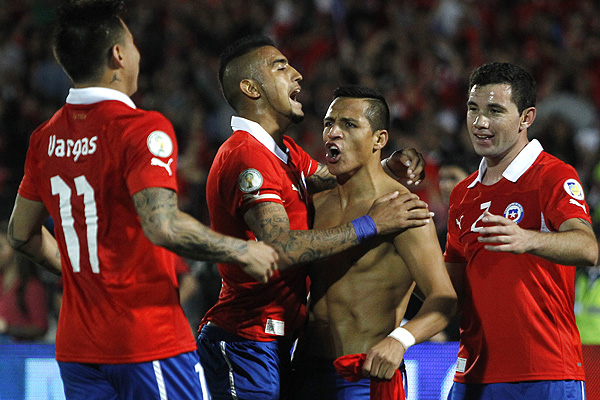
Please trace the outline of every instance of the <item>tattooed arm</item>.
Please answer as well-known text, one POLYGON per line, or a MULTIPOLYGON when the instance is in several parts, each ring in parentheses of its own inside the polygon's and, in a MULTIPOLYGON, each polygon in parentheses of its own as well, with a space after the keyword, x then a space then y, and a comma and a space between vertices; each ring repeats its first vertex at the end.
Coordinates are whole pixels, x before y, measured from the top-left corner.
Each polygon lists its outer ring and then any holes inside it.
MULTIPOLYGON (((257 238, 273 246, 279 254, 280 259, 279 264, 280 269, 286 269, 292 266, 312 262, 336 254, 358 244, 358 240, 353 224, 349 222, 332 228, 320 230, 291 230, 288 216, 283 206, 278 203, 266 202, 255 205, 244 214, 244 219, 257 238)), ((427 224, 431 216, 425 203, 412 193, 399 194, 395 191, 376 200, 368 213, 374 220, 378 234, 384 234, 427 224)))
POLYGON ((277 267, 277 255, 272 248, 260 242, 242 240, 220 234, 215 232, 192 217, 178 209, 176 193, 172 190, 163 188, 148 188, 133 194, 133 200, 145 235, 154 244, 168 249, 181 256, 192 259, 218 262, 233 263, 241 265, 245 272, 262 282, 266 282, 277 267))
POLYGON ((294 265, 312 262, 342 251, 358 244, 356 233, 351 223, 324 230, 291 230, 287 213, 281 204, 269 202, 257 204, 244 214, 244 219, 257 238, 266 242, 276 249, 280 257, 279 268, 284 270, 294 265))
POLYGON ((311 175, 306 179, 307 189, 309 193, 313 194, 317 193, 334 188, 337 184, 335 176, 330 173, 326 165, 319 163, 317 169, 315 173, 311 175))
POLYGON ((49 217, 43 202, 33 201, 17 195, 13 211, 9 223, 7 235, 9 244, 16 250, 26 256, 39 265, 57 275, 61 275, 61 261, 57 243, 55 239, 43 225, 44 221, 49 217))

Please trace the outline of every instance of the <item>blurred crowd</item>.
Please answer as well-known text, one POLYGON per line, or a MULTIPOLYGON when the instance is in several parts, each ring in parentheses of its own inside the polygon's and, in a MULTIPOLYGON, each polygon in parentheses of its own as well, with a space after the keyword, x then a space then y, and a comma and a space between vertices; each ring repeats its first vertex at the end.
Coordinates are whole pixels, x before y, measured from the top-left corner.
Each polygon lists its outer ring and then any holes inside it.
MULTIPOLYGON (((594 217, 596 232, 600 233, 600 122, 600 3, 593 0, 172 0, 130 0, 127 21, 142 56, 139 89, 132 99, 140 108, 160 111, 173 122, 180 146, 178 165, 181 208, 209 224, 205 200, 205 179, 216 150, 231 132, 229 122, 232 112, 220 93, 217 76, 220 53, 229 42, 248 33, 260 33, 270 36, 303 76, 300 99, 306 119, 288 132, 316 159, 323 160, 322 121, 334 89, 340 84, 355 83, 376 88, 384 94, 390 105, 392 116, 391 142, 387 151, 414 146, 427 160, 426 181, 412 189, 431 205, 443 243, 447 207, 439 183, 440 165, 456 164, 471 173, 476 170, 479 159, 472 153, 465 126, 467 79, 472 68, 489 61, 509 61, 530 70, 538 83, 537 119, 530 130, 546 150, 574 166, 580 175, 594 217)), ((63 104, 71 83, 53 58, 50 43, 53 7, 58 0, 0 0, 0 220, 8 218, 23 170, 29 134, 63 104)), ((200 283, 188 307, 192 327, 218 292, 219 278, 213 265, 189 264, 189 273, 200 283)), ((49 293, 54 293, 59 283, 46 277, 49 293)))

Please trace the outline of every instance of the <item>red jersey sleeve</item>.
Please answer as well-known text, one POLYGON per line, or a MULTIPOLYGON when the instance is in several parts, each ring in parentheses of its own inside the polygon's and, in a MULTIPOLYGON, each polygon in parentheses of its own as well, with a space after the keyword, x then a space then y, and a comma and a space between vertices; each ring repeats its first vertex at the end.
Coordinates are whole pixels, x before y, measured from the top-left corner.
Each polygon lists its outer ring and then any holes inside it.
POLYGON ((229 212, 232 216, 238 213, 242 215, 252 206, 264 202, 275 202, 283 205, 282 194, 283 186, 280 171, 274 163, 281 162, 278 158, 271 156, 268 150, 262 146, 240 146, 236 148, 228 155, 227 162, 222 171, 226 178, 220 180, 221 192, 224 196, 224 203, 230 207, 229 212), (224 188, 223 184, 229 186, 224 188))
POLYGON ((543 169, 543 173, 540 180, 539 197, 546 225, 550 231, 558 231, 561 224, 569 219, 576 218, 580 218, 591 223, 591 218, 589 214, 589 207, 585 200, 584 192, 577 173, 573 167, 567 164, 557 162, 550 166, 543 169))
POLYGON ((304 173, 304 177, 308 177, 315 173, 318 168, 318 162, 315 160, 299 146, 298 146, 291 137, 284 136, 284 142, 289 150, 293 160, 301 171, 304 173))
POLYGON ((124 174, 130 194, 134 194, 139 191, 151 187, 162 187, 177 190, 176 171, 178 148, 174 131, 170 122, 158 112, 147 112, 144 116, 133 119, 127 126, 125 138, 124 167, 124 174))
POLYGON ((36 139, 39 135, 35 134, 46 124, 43 124, 32 133, 30 141, 30 145, 28 149, 25 164, 23 177, 18 190, 19 195, 30 200, 37 201, 42 201, 41 197, 38 191, 39 185, 36 181, 36 177, 40 175, 36 173, 39 169, 38 162, 36 156, 37 147, 39 146, 36 139))

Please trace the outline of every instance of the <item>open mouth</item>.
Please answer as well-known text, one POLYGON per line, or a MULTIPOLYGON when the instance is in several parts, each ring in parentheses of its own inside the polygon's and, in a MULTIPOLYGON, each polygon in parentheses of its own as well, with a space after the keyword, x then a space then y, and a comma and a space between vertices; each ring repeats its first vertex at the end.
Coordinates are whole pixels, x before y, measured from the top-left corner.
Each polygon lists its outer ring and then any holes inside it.
POLYGON ((338 162, 339 161, 341 156, 341 152, 337 145, 333 144, 327 144, 326 147, 327 148, 326 157, 327 162, 334 163, 338 162))
POLYGON ((289 96, 292 101, 296 103, 300 104, 298 100, 296 99, 298 95, 300 92, 300 88, 296 88, 291 92, 289 96))

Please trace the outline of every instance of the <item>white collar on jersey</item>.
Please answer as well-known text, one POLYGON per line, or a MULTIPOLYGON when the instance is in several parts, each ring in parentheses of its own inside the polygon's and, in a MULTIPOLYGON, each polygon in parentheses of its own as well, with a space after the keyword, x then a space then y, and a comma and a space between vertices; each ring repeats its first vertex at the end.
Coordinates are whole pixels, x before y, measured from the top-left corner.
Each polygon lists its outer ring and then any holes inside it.
POLYGON ((271 135, 259 124, 253 121, 237 116, 232 116, 231 121, 231 126, 234 131, 240 130, 248 132, 282 161, 287 164, 288 160, 288 154, 279 147, 271 135))
MULTIPOLYGON (((512 182, 516 182, 535 161, 543 150, 542 146, 537 139, 534 139, 528 143, 512 162, 511 162, 502 175, 503 177, 512 182)), ((467 188, 471 188, 481 181, 487 168, 487 163, 484 157, 480 163, 477 177, 467 188)))
POLYGON ((130 98, 124 93, 114 89, 99 87, 87 87, 85 88, 71 88, 67 97, 66 102, 70 104, 81 105, 91 104, 108 100, 114 100, 122 102, 136 110, 136 106, 130 98))

